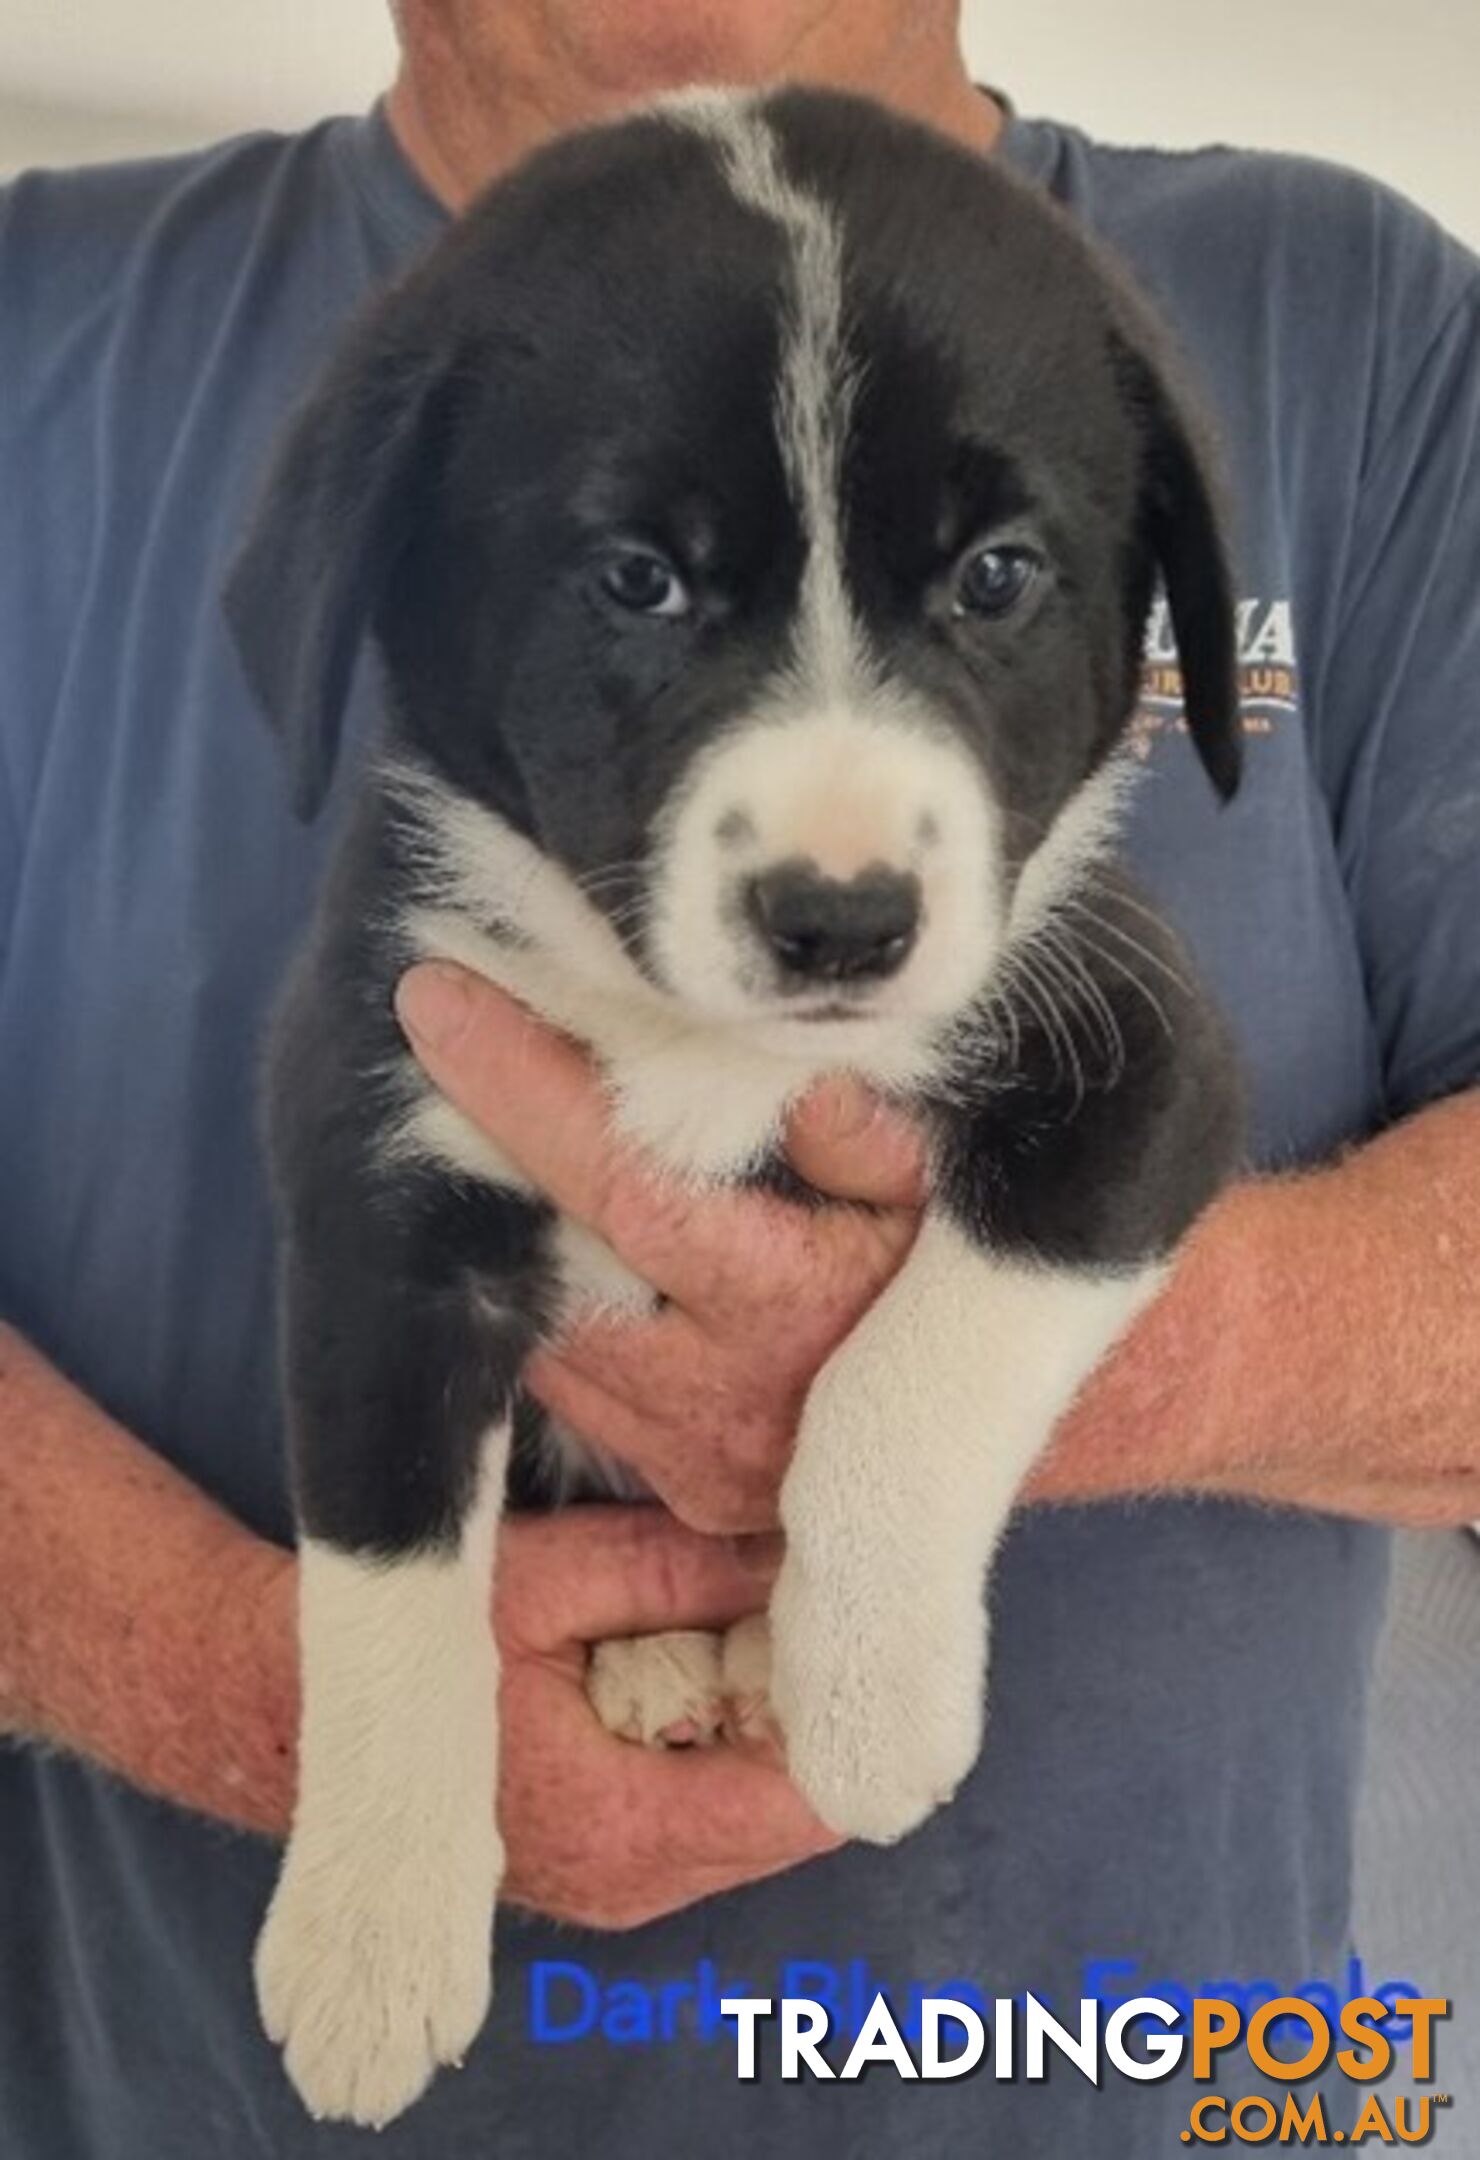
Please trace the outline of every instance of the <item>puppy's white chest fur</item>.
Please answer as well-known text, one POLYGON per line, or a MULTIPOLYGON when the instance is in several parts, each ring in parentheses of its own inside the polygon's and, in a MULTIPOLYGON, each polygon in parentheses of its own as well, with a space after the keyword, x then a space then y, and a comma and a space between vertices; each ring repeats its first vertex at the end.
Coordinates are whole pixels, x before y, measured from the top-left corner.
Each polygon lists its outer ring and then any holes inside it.
MULTIPOLYGON (((681 1035, 625 1001, 586 991, 535 953, 503 944, 452 913, 421 910, 407 925, 419 957, 454 960, 508 991, 541 1017, 590 1044, 599 1057, 611 1094, 613 1124, 672 1174, 707 1185, 737 1176, 766 1153, 802 1080, 774 1062, 751 1058, 697 1030, 681 1035)), ((529 1182, 496 1144, 431 1086, 407 1060, 408 1103, 388 1143, 395 1155, 414 1155, 492 1184, 529 1192, 529 1182)), ((563 1214, 556 1223, 552 1256, 561 1282, 563 1315, 594 1308, 635 1314, 651 1310, 655 1294, 593 1229, 563 1214)))
MULTIPOLYGON (((756 1054, 735 1034, 683 1025, 637 998, 605 992, 527 946, 509 945, 478 930, 468 918, 445 909, 422 909, 409 916, 406 927, 416 958, 452 960, 496 984, 551 1024, 592 1048, 607 1081, 614 1129, 639 1145, 661 1168, 688 1183, 713 1184, 736 1178, 761 1159, 775 1140, 789 1103, 814 1077, 813 1071, 756 1054)), ((500 1148, 417 1074, 407 1061, 408 1104, 389 1143, 397 1154, 414 1153, 491 1183, 529 1191, 528 1182, 500 1148)), ((561 1218, 557 1249, 567 1288, 604 1305, 644 1304, 651 1294, 592 1231, 568 1218, 561 1218)))
MULTIPOLYGON (((407 959, 450 959, 505 989, 535 1014, 591 1048, 607 1081, 614 1129, 639 1146, 658 1168, 688 1184, 713 1185, 743 1178, 775 1147, 789 1106, 823 1074, 847 1067, 886 1087, 918 1083, 935 1061, 935 1047, 920 1026, 866 1020, 817 1024, 806 1042, 687 1013, 645 978, 609 922, 565 870, 489 811, 417 768, 398 767, 392 778, 418 838, 419 896, 399 925, 407 959)), ((430 1086, 408 1055, 402 1076, 406 1104, 385 1142, 391 1155, 423 1159, 490 1183, 527 1191, 528 1182, 497 1146, 430 1086)), ((568 1300, 622 1309, 644 1309, 652 1295, 598 1236, 564 1217, 557 1231, 556 1255, 568 1300)))

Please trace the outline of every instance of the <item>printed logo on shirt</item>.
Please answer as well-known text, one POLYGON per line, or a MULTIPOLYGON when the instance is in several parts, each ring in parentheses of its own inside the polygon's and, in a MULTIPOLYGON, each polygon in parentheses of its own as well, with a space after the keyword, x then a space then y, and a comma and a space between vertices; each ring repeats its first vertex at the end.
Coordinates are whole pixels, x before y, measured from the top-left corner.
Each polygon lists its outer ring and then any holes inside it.
MULTIPOLYGON (((1300 687, 1291 600, 1251 597, 1239 601, 1237 609, 1238 656, 1243 729, 1246 739, 1268 738, 1294 722, 1299 712, 1300 687)), ((1149 758, 1157 738, 1168 731, 1186 733, 1183 705, 1183 680, 1167 602, 1163 596, 1155 601, 1147 628, 1141 693, 1129 734, 1129 748, 1143 761, 1149 758)))

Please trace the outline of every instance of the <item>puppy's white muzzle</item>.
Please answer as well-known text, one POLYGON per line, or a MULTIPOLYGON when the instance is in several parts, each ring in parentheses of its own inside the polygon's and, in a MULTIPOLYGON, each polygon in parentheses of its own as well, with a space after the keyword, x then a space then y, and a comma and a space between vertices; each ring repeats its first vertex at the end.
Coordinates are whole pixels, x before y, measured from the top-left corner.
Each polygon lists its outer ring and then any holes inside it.
POLYGON ((915 704, 876 694, 858 707, 767 711, 735 728, 701 754, 661 825, 653 870, 649 941, 655 967, 671 994, 715 1018, 806 1022, 850 1017, 929 1023, 949 1018, 968 1004, 987 980, 1006 934, 1000 814, 984 771, 961 743, 915 704))

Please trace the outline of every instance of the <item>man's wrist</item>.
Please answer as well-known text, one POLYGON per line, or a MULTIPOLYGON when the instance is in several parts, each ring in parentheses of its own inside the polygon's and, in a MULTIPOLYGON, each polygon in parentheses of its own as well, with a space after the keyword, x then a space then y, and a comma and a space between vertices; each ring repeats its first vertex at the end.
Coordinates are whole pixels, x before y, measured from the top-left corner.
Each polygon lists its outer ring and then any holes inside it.
POLYGON ((196 1684, 186 1695, 204 1708, 208 1727, 186 1749, 179 1769, 200 1784, 198 1794, 177 1793, 187 1804, 246 1829, 280 1837, 288 1831, 296 1788, 298 1673, 296 1621, 296 1564, 290 1552, 245 1534, 222 1556, 218 1588, 200 1644, 201 1664, 196 1684))
POLYGON ((1188 1492, 1223 1485, 1232 1465, 1252 1456, 1260 1428, 1251 1392, 1250 1343, 1266 1343, 1266 1307, 1278 1303, 1280 1275, 1292 1263, 1288 1181, 1249 1180, 1230 1187, 1207 1209, 1179 1248, 1166 1287, 1093 1376, 1061 1424, 1048 1455, 1030 1482, 1027 1498, 1072 1502, 1140 1492, 1188 1492))
POLYGON ((0 1656, 0 1719, 13 1730, 96 1761, 143 1789, 229 1821, 266 1831, 284 1828, 291 1808, 297 1679, 292 1556, 256 1537, 119 1425, 17 1335, 0 1330, 0 1656))

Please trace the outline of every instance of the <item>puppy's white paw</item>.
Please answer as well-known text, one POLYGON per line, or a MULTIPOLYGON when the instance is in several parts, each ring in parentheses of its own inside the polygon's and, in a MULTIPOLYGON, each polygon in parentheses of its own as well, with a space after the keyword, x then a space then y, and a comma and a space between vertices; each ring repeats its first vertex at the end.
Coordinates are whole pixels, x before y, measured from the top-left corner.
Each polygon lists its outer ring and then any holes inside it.
POLYGON ((807 1574, 790 1558, 779 1577, 771 1608, 771 1702, 783 1734, 789 1773, 818 1815, 839 1834, 879 1844, 890 1844, 912 1831, 953 1794, 972 1766, 980 1749, 984 1687, 984 1634, 980 1610, 933 1624, 922 1604, 892 1608, 893 1627, 875 1595, 855 1601, 838 1595, 840 1584, 821 1570, 807 1574))
POLYGON ((340 1864, 322 1850, 302 1860, 290 1852, 258 1944, 254 1965, 259 2004, 266 2032, 284 2048, 285 2068, 312 2116, 379 2128, 398 2116, 419 2097, 439 2067, 460 2063, 485 2020, 491 1993, 491 1942, 494 1890, 502 1865, 497 1839, 493 1836, 475 1868, 460 1851, 455 1867, 439 1868, 424 1855, 377 1873, 340 1864))
POLYGON ((656 1635, 612 1640, 597 1645, 591 1654, 586 1683, 588 1696, 603 1725, 616 1736, 650 1746, 709 1745, 718 1737, 723 1715, 722 1642, 717 1634, 699 1631, 672 1631, 656 1635))
POLYGON ((721 1669, 726 1737, 736 1741, 777 1741, 777 1727, 771 1703, 771 1640, 769 1616, 758 1613, 733 1625, 722 1640, 721 1669))

